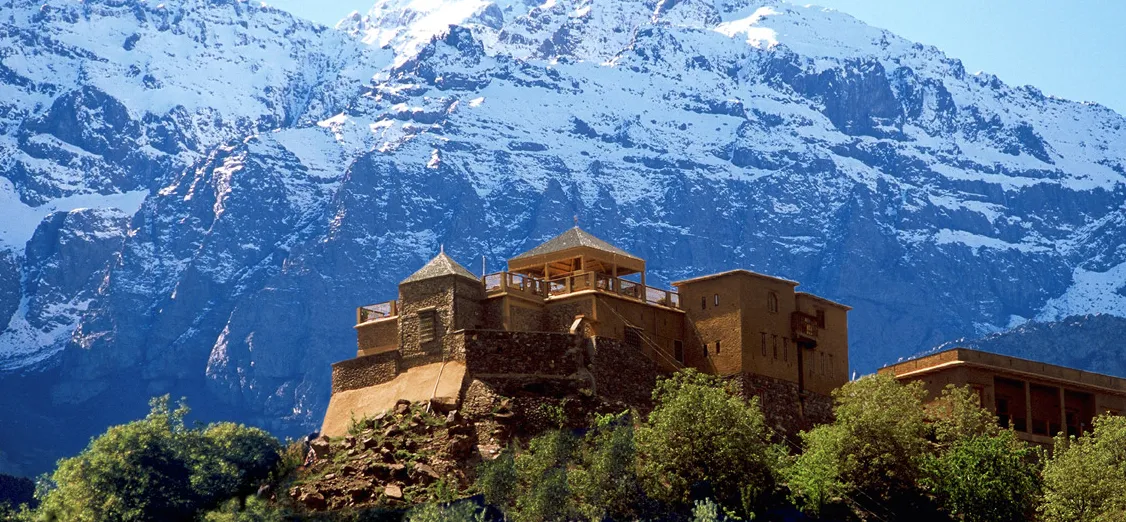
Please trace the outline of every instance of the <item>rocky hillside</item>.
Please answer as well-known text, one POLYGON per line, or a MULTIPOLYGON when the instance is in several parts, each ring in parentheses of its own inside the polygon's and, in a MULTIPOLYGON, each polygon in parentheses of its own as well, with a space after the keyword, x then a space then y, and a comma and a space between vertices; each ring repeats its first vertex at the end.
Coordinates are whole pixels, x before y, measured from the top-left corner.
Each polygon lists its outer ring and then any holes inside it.
POLYGON ((955 337, 977 337, 1023 323, 1094 312, 1126 316, 1126 215, 1126 119, 1102 106, 1057 99, 984 73, 968 73, 957 59, 832 11, 783 3, 724 0, 599 0, 414 2, 385 0, 330 29, 299 21, 276 9, 235 1, 148 2, 99 0, 84 2, 0 0, 0 315, 11 318, 0 337, 0 423, 0 443, 16 466, 39 472, 111 423, 139 417, 152 394, 188 395, 202 416, 234 418, 293 435, 316 428, 328 400, 330 363, 354 354, 353 307, 394 297, 395 284, 432 256, 439 244, 465 265, 499 267, 504 259, 560 232, 576 214, 585 228, 649 260, 654 283, 741 266, 802 281, 803 289, 851 304, 852 366, 862 372, 955 337))

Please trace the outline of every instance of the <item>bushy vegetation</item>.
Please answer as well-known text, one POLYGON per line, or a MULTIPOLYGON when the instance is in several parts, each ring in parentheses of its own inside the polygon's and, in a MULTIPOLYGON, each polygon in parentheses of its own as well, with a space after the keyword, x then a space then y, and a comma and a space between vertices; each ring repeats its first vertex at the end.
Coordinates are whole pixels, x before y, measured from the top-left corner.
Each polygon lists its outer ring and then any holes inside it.
MULTIPOLYGON (((887 376, 870 376, 848 383, 834 393, 834 421, 800 434, 800 446, 787 447, 767 426, 756 400, 744 400, 723 380, 687 370, 660 381, 653 394, 654 408, 645 418, 633 412, 596 416, 586 430, 555 429, 512 447, 480 465, 473 488, 481 496, 455 501, 456 489, 433 497, 426 503, 394 511, 310 513, 305 520, 381 520, 482 522, 498 515, 510 521, 633 520, 715 521, 793 519, 797 509, 813 520, 856 521, 881 520, 1099 522, 1126 520, 1126 417, 1097 417, 1093 432, 1077 437, 1057 437, 1051 456, 1002 429, 969 388, 948 387, 937 400, 924 407, 925 394, 919 384, 904 385, 887 376)), ((171 408, 166 397, 153 400, 151 412, 144 419, 109 429, 78 456, 61 461, 57 470, 39 486, 39 509, 0 507, 0 519, 80 521, 196 520, 206 522, 276 522, 302 519, 274 496, 257 494, 314 478, 295 476, 306 451, 300 443, 285 448, 263 431, 227 423, 185 428, 186 406, 171 408)), ((378 432, 366 424, 360 435, 378 432)))
POLYGON ((795 507, 811 519, 842 520, 1045 521, 1105 521, 1126 519, 1126 418, 1099 418, 1095 432, 1076 439, 1058 438, 1056 454, 1049 459, 1041 449, 1019 440, 1012 431, 1001 429, 970 388, 947 387, 939 399, 924 407, 925 392, 919 383, 905 385, 888 376, 870 376, 849 383, 834 393, 835 421, 801 434, 801 447, 786 452, 766 426, 755 401, 740 400, 721 380, 688 371, 663 380, 654 392, 655 408, 645 420, 624 415, 603 418, 585 435, 555 430, 482 465, 477 488, 511 520, 632 520, 636 519, 739 520, 782 518, 795 507))
POLYGON ((85 522, 118 521, 164 521, 191 520, 229 498, 246 495, 268 477, 278 461, 281 448, 277 440, 262 430, 229 423, 214 424, 197 428, 187 428, 183 423, 189 409, 182 403, 173 410, 167 396, 152 400, 150 413, 144 419, 113 427, 97 438, 78 456, 62 460, 50 480, 53 485, 43 497, 36 519, 85 522))
POLYGON ((1078 438, 1058 436, 1055 441, 1054 453, 1045 463, 1043 474, 1044 498, 1039 510, 1042 519, 1048 522, 1104 522, 1126 520, 1126 417, 1103 416, 1095 419, 1093 432, 1084 434, 1078 438))

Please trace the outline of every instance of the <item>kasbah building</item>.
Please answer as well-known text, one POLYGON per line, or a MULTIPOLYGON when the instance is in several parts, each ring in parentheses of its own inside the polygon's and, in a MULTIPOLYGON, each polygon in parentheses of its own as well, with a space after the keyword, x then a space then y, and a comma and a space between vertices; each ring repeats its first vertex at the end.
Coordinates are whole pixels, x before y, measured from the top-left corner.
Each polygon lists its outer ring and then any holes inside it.
MULTIPOLYGON (((645 261, 576 227, 508 261, 507 270, 482 276, 473 273, 442 252, 399 284, 397 300, 357 308, 357 357, 333 365, 332 395, 321 431, 325 436, 345 436, 352 421, 393 409, 398 401, 426 401, 443 411, 498 411, 497 397, 563 397, 582 392, 625 407, 647 403, 657 376, 688 368, 730 379, 743 396, 758 396, 769 426, 786 436, 832 419, 831 392, 849 380, 848 306, 797 289, 798 282, 739 269, 673 282, 671 290, 647 286, 645 261)), ((922 380, 933 401, 947 384, 970 385, 983 405, 1026 440, 1047 445, 1058 431, 1077 434, 1090 429, 1095 414, 1126 412, 1126 379, 960 348, 905 361, 879 370, 905 381, 922 380)))

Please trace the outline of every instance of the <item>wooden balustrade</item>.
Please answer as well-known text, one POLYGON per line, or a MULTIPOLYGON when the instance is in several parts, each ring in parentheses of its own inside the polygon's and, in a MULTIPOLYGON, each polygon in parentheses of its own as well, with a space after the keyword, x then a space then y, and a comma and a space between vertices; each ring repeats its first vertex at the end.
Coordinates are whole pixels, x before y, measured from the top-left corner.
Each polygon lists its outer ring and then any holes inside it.
POLYGON ((398 303, 394 299, 393 301, 358 307, 357 310, 357 324, 365 322, 390 317, 398 316, 398 303))
POLYGON ((679 294, 673 291, 646 286, 636 282, 614 277, 603 273, 588 272, 570 275, 545 281, 527 275, 505 272, 486 275, 483 279, 487 295, 508 292, 520 292, 544 298, 561 296, 584 291, 597 291, 619 295, 651 304, 680 309, 681 305, 679 294))

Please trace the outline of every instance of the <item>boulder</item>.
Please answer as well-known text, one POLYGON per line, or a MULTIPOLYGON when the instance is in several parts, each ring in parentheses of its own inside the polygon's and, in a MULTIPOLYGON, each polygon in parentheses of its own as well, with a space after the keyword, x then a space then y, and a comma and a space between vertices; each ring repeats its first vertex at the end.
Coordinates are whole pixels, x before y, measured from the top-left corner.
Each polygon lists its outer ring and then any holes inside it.
POLYGON ((298 500, 300 502, 307 508, 311 510, 322 510, 326 508, 327 504, 325 498, 321 493, 314 490, 314 491, 302 493, 298 500))
POLYGON ((403 496, 402 490, 399 486, 391 484, 384 487, 384 495, 390 499, 395 500, 402 500, 403 496))
POLYGON ((309 442, 310 448, 314 454, 315 458, 320 459, 329 457, 331 445, 327 437, 321 436, 309 442))

